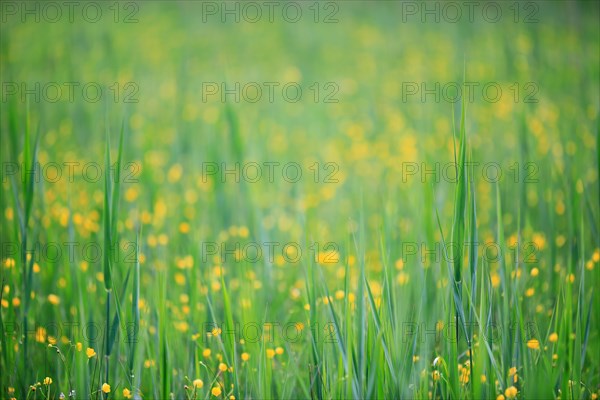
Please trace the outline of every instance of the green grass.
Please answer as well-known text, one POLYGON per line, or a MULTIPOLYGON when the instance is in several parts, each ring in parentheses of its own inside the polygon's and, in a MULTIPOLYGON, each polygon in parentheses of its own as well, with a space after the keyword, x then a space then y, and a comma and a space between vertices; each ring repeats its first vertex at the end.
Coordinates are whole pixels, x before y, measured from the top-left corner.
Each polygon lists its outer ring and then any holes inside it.
POLYGON ((0 108, 2 174, 1 220, 0 398, 44 399, 74 392, 76 398, 288 399, 393 398, 527 398, 594 399, 600 395, 599 282, 600 234, 599 12, 597 3, 538 2, 540 23, 487 22, 440 23, 400 22, 401 2, 341 3, 337 24, 314 23, 310 17, 297 23, 201 23, 201 2, 140 3, 139 23, 22 23, 15 17, 1 24, 0 61, 3 82, 99 82, 105 90, 101 102, 86 102, 76 90, 74 101, 38 102, 7 95, 0 108), (202 82, 223 82, 232 88, 235 82, 300 82, 304 95, 298 103, 275 100, 221 102, 217 95, 203 102, 202 82), (485 101, 480 92, 454 103, 415 96, 403 102, 403 82, 447 82, 498 82, 504 93, 497 103, 485 101), (217 165, 256 162, 263 165, 263 178, 255 182, 203 175, 203 162, 217 165), (71 182, 64 166, 61 180, 9 172, 9 162, 24 167, 79 161, 71 182), (228 246, 262 243, 263 257, 236 259, 234 249, 218 257, 207 252, 206 242, 228 246), (299 163, 303 178, 292 184, 281 177, 282 164, 299 163), (337 103, 314 102, 316 81, 321 101, 329 92, 327 82, 338 84, 337 103), (94 162, 103 173, 95 180, 81 175, 84 164, 94 162), (136 103, 123 102, 130 81, 139 89, 136 103), (535 82, 537 103, 524 103, 528 82, 535 82), (281 249, 291 242, 302 250, 297 262, 281 249), (483 172, 493 162, 503 171, 497 182, 483 172), (59 243, 63 257, 49 258, 46 246, 59 243), (270 182, 262 162, 280 162, 270 182), (95 258, 81 251, 85 243, 102 252, 95 258), (79 243, 70 258, 63 243, 79 243), (420 173, 439 162, 437 175, 420 173), (407 165, 419 167, 417 175, 407 175, 407 165), (118 83, 120 101, 109 87, 118 83), (277 244, 270 260, 267 243, 277 244))

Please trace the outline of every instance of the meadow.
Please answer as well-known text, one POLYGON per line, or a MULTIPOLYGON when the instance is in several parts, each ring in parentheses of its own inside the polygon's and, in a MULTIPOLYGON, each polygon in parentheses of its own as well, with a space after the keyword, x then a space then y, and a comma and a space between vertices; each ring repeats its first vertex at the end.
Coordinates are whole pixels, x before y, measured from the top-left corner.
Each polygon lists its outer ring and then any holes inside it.
POLYGON ((1 215, 0 399, 597 399, 600 394, 600 275, 600 22, 598 1, 487 2, 313 1, 284 2, 186 1, 48 2, 4 1, 0 3, 1 143, 2 172, 1 215))

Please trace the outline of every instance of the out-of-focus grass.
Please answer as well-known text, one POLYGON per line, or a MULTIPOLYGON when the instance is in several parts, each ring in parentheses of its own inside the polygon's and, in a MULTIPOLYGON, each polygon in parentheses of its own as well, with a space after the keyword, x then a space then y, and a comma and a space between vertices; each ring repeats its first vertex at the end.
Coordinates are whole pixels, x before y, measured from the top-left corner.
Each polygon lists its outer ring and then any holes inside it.
POLYGON ((302 22, 222 23, 215 18, 202 23, 201 2, 141 2, 137 23, 24 23, 11 19, 1 25, 1 65, 3 82, 99 82, 105 89, 102 102, 85 102, 77 90, 75 101, 24 103, 18 95, 1 102, 2 163, 96 162, 121 159, 120 177, 88 183, 77 168, 74 182, 9 178, 3 169, 1 241, 14 244, 97 243, 110 255, 104 242, 120 241, 120 260, 88 262, 79 250, 56 261, 2 249, 1 398, 55 398, 74 389, 77 397, 218 398, 494 398, 498 396, 532 398, 596 398, 599 392, 598 263, 600 258, 598 161, 599 59, 598 4, 540 2, 538 23, 488 22, 441 23, 401 22, 401 3, 341 3, 337 24, 302 22), (301 102, 287 102, 278 94, 274 101, 222 103, 218 96, 203 100, 202 83, 300 82, 304 90, 301 102), (504 91, 498 103, 486 102, 478 91, 473 102, 420 101, 420 94, 403 102, 403 82, 463 82, 498 82, 504 91), (297 184, 280 179, 238 182, 203 176, 203 163, 254 162, 299 162, 304 176, 297 184), (236 243, 279 242, 274 261, 205 257, 202 242, 236 243), (439 173, 456 158, 499 165, 504 176, 495 184, 477 166, 461 169, 459 184, 427 175, 424 183, 419 172, 440 162, 439 173), (477 240, 480 246, 447 261, 456 249, 443 246, 443 237, 452 243, 477 240), (300 243, 301 261, 291 264, 279 250, 288 242, 300 243), (438 256, 406 255, 405 243, 422 244, 438 256), (487 243, 498 243, 503 255, 491 261, 480 249, 487 243), (338 84, 337 103, 323 103, 328 81, 338 84), (324 182, 325 162, 337 167, 335 184, 324 182), (537 103, 524 103, 527 82, 535 83, 537 103), (406 176, 406 163, 418 163, 418 175, 406 176), (318 161, 321 177, 316 183, 309 167, 318 161), (121 101, 137 87, 137 104, 121 101), (116 82, 121 91, 117 103, 108 87, 116 82), (259 327, 262 339, 256 341, 248 327, 259 327), (310 86, 316 82, 320 90, 317 103, 310 86), (519 84, 518 102, 510 87, 519 84), (123 144, 115 146, 122 125, 123 144))

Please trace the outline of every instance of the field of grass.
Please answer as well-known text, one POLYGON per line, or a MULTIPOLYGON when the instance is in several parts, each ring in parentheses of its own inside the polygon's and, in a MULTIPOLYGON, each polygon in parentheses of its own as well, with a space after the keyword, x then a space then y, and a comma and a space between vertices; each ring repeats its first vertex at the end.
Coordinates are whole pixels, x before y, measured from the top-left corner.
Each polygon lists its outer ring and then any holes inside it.
POLYGON ((600 17, 599 2, 358 2, 253 2, 167 1, 52 3, 1 1, 0 34, 2 188, 0 202, 1 277, 0 338, 0 399, 116 398, 153 399, 484 399, 597 399, 600 394, 600 238, 600 17))

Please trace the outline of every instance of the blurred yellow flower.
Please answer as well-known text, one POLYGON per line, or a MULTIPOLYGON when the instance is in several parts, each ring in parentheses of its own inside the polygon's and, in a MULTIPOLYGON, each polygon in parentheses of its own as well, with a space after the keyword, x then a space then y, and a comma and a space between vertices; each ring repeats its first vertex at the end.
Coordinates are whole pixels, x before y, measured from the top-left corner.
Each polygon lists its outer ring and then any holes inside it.
POLYGON ((132 393, 129 389, 125 388, 124 388, 122 392, 124 398, 128 399, 132 398, 132 393))
POLYGON ((91 358, 95 356, 96 354, 95 350, 92 348, 88 347, 86 350, 86 354, 88 358, 91 358))
POLYGON ((200 379, 195 379, 193 382, 194 389, 195 388, 202 388, 203 386, 203 381, 200 379))
POLYGON ((248 361, 250 358, 250 357, 249 353, 245 352, 244 351, 241 355, 241 359, 244 361, 248 361))
POLYGON ((404 263, 403 259, 399 258, 395 263, 395 265, 396 269, 401 270, 404 268, 404 263))
POLYGON ((491 275, 491 279, 492 287, 496 288, 500 285, 501 281, 501 280, 500 276, 496 273, 494 273, 491 275))
POLYGON ((49 302, 53 305, 57 305, 60 304, 60 299, 57 295, 53 294, 49 294, 47 298, 49 302))
POLYGON ((179 231, 184 234, 185 234, 189 233, 190 229, 190 227, 189 223, 185 222, 181 222, 179 226, 179 231))
POLYGON ((549 338, 549 341, 553 343, 557 342, 558 338, 558 334, 554 332, 550 334, 548 340, 549 338))
POLYGON ((44 385, 51 385, 53 381, 52 378, 48 377, 45 377, 43 381, 44 385))
POLYGON ((409 275, 404 272, 400 272, 397 277, 397 282, 402 286, 408 283, 409 279, 409 275))
POLYGON ((221 388, 218 386, 214 387, 211 390, 212 395, 216 397, 220 396, 222 392, 221 388))
POLYGON ((536 339, 530 339, 527 343, 527 347, 534 350, 538 350, 540 347, 539 341, 536 339))
POLYGON ((102 387, 101 388, 102 392, 106 393, 106 394, 110 393, 111 389, 110 385, 107 383, 103 383, 102 387))
POLYGON ((504 394, 508 399, 512 399, 515 398, 518 392, 517 388, 513 386, 511 386, 506 389, 504 394))

